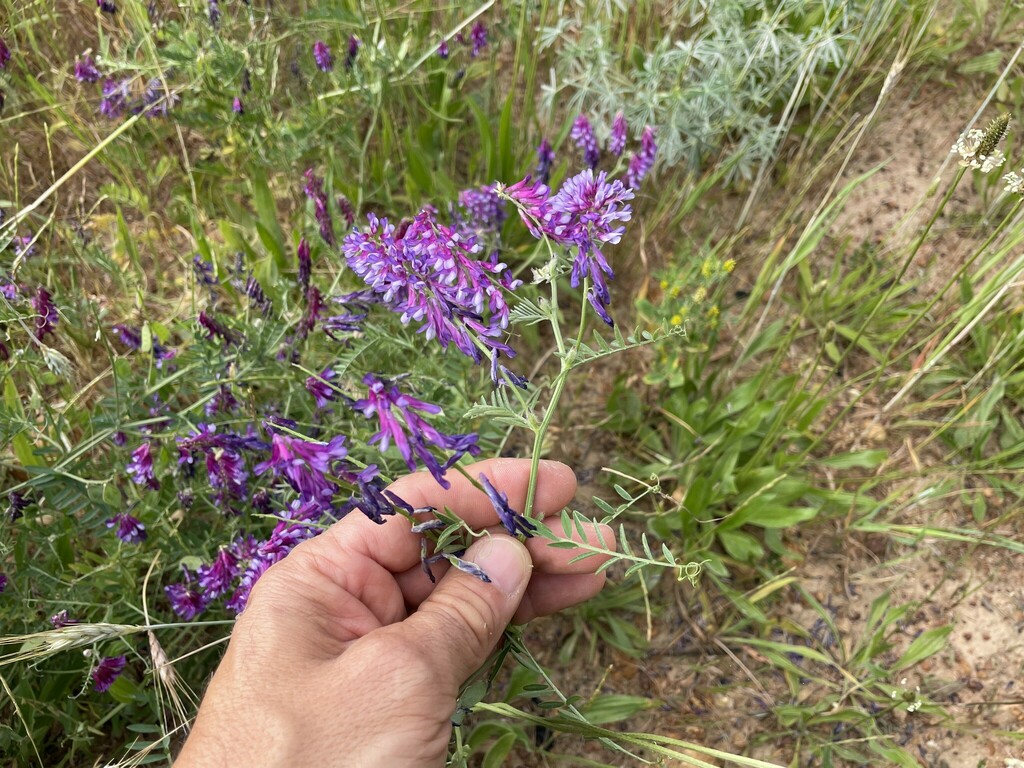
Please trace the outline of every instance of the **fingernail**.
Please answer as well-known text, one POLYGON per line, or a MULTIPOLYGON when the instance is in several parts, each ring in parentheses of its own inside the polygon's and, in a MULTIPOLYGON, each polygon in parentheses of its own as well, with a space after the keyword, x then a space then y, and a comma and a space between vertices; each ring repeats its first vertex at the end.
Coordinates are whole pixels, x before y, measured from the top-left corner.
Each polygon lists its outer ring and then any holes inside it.
POLYGON ((532 567, 532 562, 526 549, 522 544, 508 536, 497 534, 475 543, 469 548, 463 557, 479 566, 493 583, 507 596, 512 597, 517 595, 528 583, 532 567))

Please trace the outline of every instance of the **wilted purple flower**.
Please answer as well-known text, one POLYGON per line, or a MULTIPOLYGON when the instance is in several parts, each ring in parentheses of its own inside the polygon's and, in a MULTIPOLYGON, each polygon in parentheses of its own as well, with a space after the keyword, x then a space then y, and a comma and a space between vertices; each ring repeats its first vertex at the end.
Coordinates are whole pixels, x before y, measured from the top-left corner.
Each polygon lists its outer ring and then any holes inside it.
POLYGON ((101 659, 92 673, 94 688, 97 692, 106 692, 120 675, 126 667, 126 656, 123 655, 114 657, 105 657, 101 659))
POLYGON ((42 341, 47 334, 52 334, 59 320, 57 309, 52 301, 49 291, 44 287, 40 286, 31 301, 32 308, 36 314, 34 334, 37 340, 42 341))
POLYGON ((550 171, 554 161, 555 155, 552 147, 546 136, 541 142, 537 149, 538 164, 536 170, 536 175, 539 181, 544 184, 548 184, 550 177, 550 171))
POLYGON ((382 453, 394 442, 410 470, 415 470, 418 458, 443 488, 451 487, 444 477, 445 471, 467 453, 478 455, 477 434, 458 434, 444 435, 423 418, 423 414, 437 415, 442 411, 439 406, 420 400, 402 392, 394 382, 367 373, 362 380, 368 389, 367 397, 353 403, 351 407, 370 419, 376 416, 381 429, 367 442, 378 443, 382 453), (443 466, 430 451, 428 444, 453 453, 443 466))
POLYGON ((213 264, 204 260, 200 254, 195 254, 192 261, 193 273, 197 281, 203 285, 212 286, 219 284, 219 279, 217 278, 215 269, 213 264))
POLYGON ((312 267, 311 263, 310 246, 304 237, 300 239, 297 251, 298 273, 298 283, 303 295, 306 294, 309 288, 312 267))
POLYGON ((337 391, 328 383, 335 378, 337 374, 331 368, 325 368, 319 376, 309 376, 305 381, 305 386, 308 392, 314 397, 317 408, 322 408, 327 407, 328 403, 336 399, 338 395, 337 391))
POLYGON ((623 112, 619 111, 616 115, 613 122, 611 134, 608 143, 608 151, 612 154, 617 157, 621 156, 626 144, 627 136, 627 124, 623 112))
POLYGON ((328 204, 327 196, 324 190, 324 180, 316 175, 313 168, 308 168, 304 175, 306 182, 304 186, 304 194, 314 203, 316 220, 319 224, 321 237, 332 247, 335 243, 333 224, 328 204))
POLYGON ((103 116, 113 119, 121 116, 127 108, 130 96, 130 80, 124 79, 119 81, 109 78, 104 81, 102 89, 102 99, 99 109, 103 116))
POLYGON ((272 453, 270 459, 254 466, 255 474, 262 474, 270 470, 275 476, 284 477, 291 487, 306 501, 328 501, 339 489, 327 476, 334 472, 335 465, 344 459, 347 454, 344 436, 336 436, 326 444, 293 437, 274 431, 272 437, 272 453))
POLYGON ((497 194, 493 186, 482 186, 475 189, 469 189, 462 191, 459 195, 459 204, 466 212, 470 229, 476 231, 498 231, 507 216, 504 202, 497 194))
POLYGON ((232 582, 239 573, 238 558, 227 549, 221 549, 212 564, 200 566, 196 572, 199 587, 205 591, 207 598, 212 600, 228 592, 232 582))
POLYGON ((355 212, 351 202, 349 200, 345 195, 338 195, 336 198, 336 203, 340 211, 346 222, 346 227, 351 228, 354 224, 355 216, 355 212))
POLYGON ((116 525, 116 535, 123 542, 129 544, 137 544, 146 540, 147 534, 145 527, 138 519, 127 513, 119 513, 104 522, 107 528, 114 528, 116 525))
POLYGON ((8 495, 8 504, 7 517, 9 521, 13 522, 19 519, 23 516, 24 511, 31 503, 27 495, 16 491, 11 491, 8 495))
POLYGON ((190 621, 206 609, 208 602, 205 594, 193 588, 186 569, 185 574, 188 583, 183 584, 174 584, 166 586, 164 590, 174 613, 186 621, 190 621))
POLYGON ((313 46, 313 50, 314 58, 319 69, 324 72, 330 72, 333 68, 333 58, 329 47, 322 41, 316 41, 313 46))
POLYGON ((634 189, 638 188, 642 180, 654 166, 657 151, 657 147, 654 136, 654 129, 649 126, 644 129, 641 139, 641 149, 631 158, 625 179, 626 185, 634 189))
POLYGON ((216 28, 219 24, 221 19, 221 13, 218 0, 208 0, 208 14, 211 25, 216 28))
POLYGON ((431 507, 417 510, 395 494, 385 488, 376 465, 370 465, 356 475, 346 478, 357 485, 358 491, 342 507, 338 516, 343 517, 353 510, 357 508, 372 521, 378 524, 383 524, 386 517, 393 516, 401 509, 411 515, 419 511, 433 511, 431 507))
POLYGON ((109 14, 113 14, 117 12, 117 5, 111 0, 96 0, 96 5, 101 11, 109 14))
POLYGON ((346 70, 351 70, 353 66, 359 50, 361 46, 361 42, 354 34, 349 37, 347 48, 346 58, 344 64, 346 70))
POLYGON ((3 38, 0 38, 0 69, 4 69, 11 58, 11 53, 9 48, 3 38))
POLYGON ((484 359, 483 346, 489 358, 494 349, 511 358, 515 352, 499 339, 508 324, 509 310, 502 290, 513 290, 522 283, 511 276, 506 266, 496 260, 476 260, 481 247, 474 237, 438 222, 433 211, 425 209, 401 232, 387 221, 370 214, 366 231, 355 230, 345 238, 343 249, 348 264, 406 324, 414 320, 424 323, 420 328, 428 339, 437 338, 443 348, 451 344, 478 363, 484 359))
POLYGON ((487 477, 481 473, 478 478, 484 490, 494 507, 500 521, 512 537, 521 533, 527 538, 532 537, 532 532, 536 530, 536 526, 527 519, 516 512, 510 507, 506 493, 497 491, 487 477))
POLYGON ((87 55, 83 59, 76 59, 74 71, 74 76, 79 82, 88 83, 93 83, 101 80, 101 74, 98 70, 93 59, 87 55))
POLYGON ((586 115, 580 114, 574 122, 570 132, 570 137, 584 153, 584 161, 591 169, 595 168, 600 158, 600 149, 591 124, 586 115))
POLYGON ((272 310, 272 301, 265 294, 261 286, 251 272, 246 280, 244 290, 246 296, 248 297, 251 307, 259 310, 263 316, 269 315, 272 310))
POLYGON ((154 475, 153 458, 151 453, 152 443, 147 442, 142 444, 131 453, 131 460, 127 466, 127 470, 136 484, 146 485, 155 491, 159 489, 159 482, 154 475))
POLYGON ((472 44, 471 58, 475 58, 488 46, 488 38, 486 28, 481 21, 477 21, 472 28, 470 35, 470 40, 472 44))
POLYGON ((240 115, 244 115, 245 111, 243 103, 240 97, 237 96, 233 98, 232 109, 233 113, 240 115))
POLYGON ((240 343, 241 337, 218 320, 204 310, 199 313, 198 321, 201 327, 207 331, 207 339, 220 338, 224 343, 225 347, 232 345, 236 345, 240 343))
POLYGON ((230 413, 236 410, 240 405, 237 399, 232 392, 230 385, 222 384, 212 398, 205 404, 204 411, 208 417, 218 412, 230 413))
POLYGON ((59 629, 76 624, 81 623, 77 620, 69 617, 67 609, 63 609, 50 617, 50 622, 54 629, 59 629))
POLYGON ((437 50, 438 56, 443 60, 448 60, 450 53, 449 45, 447 40, 442 40, 439 45, 437 50))
POLYGON ((473 576, 486 583, 490 583, 491 579, 480 567, 473 563, 462 559, 454 555, 448 555, 443 558, 448 560, 452 566, 461 571, 473 576))

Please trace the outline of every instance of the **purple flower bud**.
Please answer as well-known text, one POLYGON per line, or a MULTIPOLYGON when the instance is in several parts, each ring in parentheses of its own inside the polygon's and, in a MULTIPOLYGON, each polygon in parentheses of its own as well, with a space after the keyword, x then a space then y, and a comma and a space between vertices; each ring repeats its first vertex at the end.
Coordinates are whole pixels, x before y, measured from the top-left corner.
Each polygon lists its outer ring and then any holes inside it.
POLYGON ((625 120, 623 112, 619 111, 616 115, 613 122, 611 134, 608 143, 608 151, 613 155, 617 157, 621 156, 626 144, 627 136, 627 124, 625 120))
POLYGON ((580 114, 574 122, 570 132, 570 137, 584 153, 584 161, 591 169, 595 168, 600 158, 600 149, 590 121, 584 114, 580 114))
POLYGON ((321 409, 325 407, 332 401, 336 399, 338 395, 337 391, 328 383, 335 378, 337 374, 330 368, 325 368, 322 372, 319 377, 313 376, 308 377, 305 381, 305 386, 307 390, 314 398, 317 408, 321 409))
POLYGON ((221 13, 218 0, 208 0, 208 14, 211 25, 216 28, 219 24, 221 19, 221 13))
POLYGON ((319 224, 321 236, 327 244, 333 246, 335 242, 333 223, 329 209, 327 196, 324 190, 324 180, 316 175, 313 168, 308 168, 304 175, 306 182, 304 186, 304 194, 314 203, 315 217, 319 224))
POLYGON ((31 502, 26 494, 15 491, 11 491, 8 495, 8 500, 9 504, 7 512, 7 517, 9 521, 14 522, 22 517, 25 509, 29 506, 31 502))
POLYGON ((346 225, 350 230, 354 224, 355 216, 355 212, 352 204, 345 195, 338 195, 336 198, 336 203, 340 211, 346 222, 346 225))
POLYGON ((238 558, 227 549, 221 549, 214 562, 209 565, 200 566, 197 571, 197 578, 200 589, 205 590, 207 598, 212 600, 228 592, 232 582, 238 574, 239 570, 238 563, 238 558))
POLYGON ((654 129, 649 126, 644 129, 641 139, 641 149, 631 158, 624 182, 629 188, 638 189, 642 181, 654 166, 657 152, 657 147, 654 136, 654 129))
POLYGON ((0 571, 0 595, 5 591, 8 584, 8 576, 4 573, 0 571))
POLYGON ((439 45, 437 50, 438 56, 443 60, 448 60, 450 53, 449 45, 447 40, 442 40, 439 45))
POLYGON ((348 42, 346 57, 344 64, 346 70, 351 70, 353 66, 359 50, 361 46, 361 41, 354 35, 350 35, 348 42))
POLYGON ((122 447, 126 444, 127 440, 127 435, 121 431, 117 431, 112 434, 111 439, 115 446, 122 447))
POLYGON ((123 542, 129 544, 137 544, 146 540, 147 534, 145 527, 138 519, 131 515, 126 513, 119 513, 104 522, 107 528, 114 528, 116 525, 116 535, 123 542))
POLYGON ((333 68, 333 58, 329 47, 322 41, 316 41, 313 46, 313 50, 314 58, 319 69, 324 72, 330 72, 333 68))
POLYGON ((54 629, 59 629, 76 624, 81 623, 77 620, 69 617, 67 609, 63 609, 50 617, 50 622, 54 629))
POLYGON ((197 281, 203 285, 212 286, 219 284, 219 280, 216 275, 215 269, 213 264, 204 260, 200 254, 195 254, 192 261, 193 273, 197 281))
POLYGON ((538 164, 536 170, 536 176, 541 183, 546 185, 550 179, 550 171, 555 158, 555 154, 551 145, 546 136, 541 142, 537 149, 538 164))
POLYGON ((152 444, 147 442, 142 444, 132 452, 131 459, 126 468, 135 483, 139 485, 145 485, 154 490, 159 490, 159 481, 155 478, 152 453, 152 444))
POLYGON ((49 291, 44 287, 40 286, 31 301, 32 308, 36 312, 34 335, 41 342, 47 334, 53 334, 59 318, 56 306, 52 302, 49 291))
POLYGON ((245 111, 243 103, 240 97, 237 96, 233 98, 232 109, 233 113, 240 115, 244 115, 245 111))
POLYGON ((487 30, 481 21, 477 21, 474 25, 470 34, 470 38, 472 45, 471 58, 475 58, 488 46, 488 41, 487 30))
POLYGON ((139 350, 142 344, 141 331, 133 327, 118 323, 112 327, 119 340, 123 345, 134 351, 139 350))
POLYGON ((237 345, 242 341, 241 337, 218 320, 204 311, 200 311, 198 321, 201 327, 206 330, 208 339, 220 338, 226 347, 232 345, 237 345))
POLYGON ((497 514, 499 520, 511 536, 517 536, 520 532, 527 538, 532 537, 532 532, 536 530, 536 526, 527 519, 516 512, 510 507, 506 493, 497 491, 487 477, 481 473, 478 478, 484 490, 491 502, 497 514))
POLYGON ((74 71, 74 76, 79 82, 88 83, 93 83, 101 80, 101 75, 91 57, 87 55, 82 59, 76 59, 74 71))
POLYGON ((97 7, 103 12, 109 14, 115 14, 117 11, 117 7, 112 0, 96 0, 97 7))
POLYGON ((11 53, 9 48, 3 38, 0 38, 0 69, 4 69, 11 58, 11 53))
POLYGON ((454 567, 461 571, 473 576, 486 583, 490 583, 491 579, 487 575, 480 567, 473 563, 464 560, 454 555, 449 555, 445 557, 454 567))
POLYGON ((94 688, 97 692, 106 692, 120 675, 126 667, 126 656, 123 655, 114 657, 105 657, 101 659, 92 673, 94 688))
POLYGON ((309 287, 312 267, 311 262, 310 246, 304 237, 300 239, 297 251, 298 273, 298 284, 303 295, 307 294, 309 287))
POLYGON ((259 310, 264 317, 268 316, 272 310, 272 301, 265 294, 260 284, 250 272, 246 280, 244 291, 249 300, 251 307, 259 310))

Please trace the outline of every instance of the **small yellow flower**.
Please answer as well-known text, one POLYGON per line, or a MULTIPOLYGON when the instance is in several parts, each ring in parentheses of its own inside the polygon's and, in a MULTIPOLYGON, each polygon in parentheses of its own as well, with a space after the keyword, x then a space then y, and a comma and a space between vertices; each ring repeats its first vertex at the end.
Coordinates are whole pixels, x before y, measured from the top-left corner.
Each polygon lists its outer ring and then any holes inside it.
POLYGON ((710 259, 705 259, 702 265, 701 274, 705 279, 710 278, 714 271, 716 266, 714 262, 710 259))
POLYGON ((729 259, 723 263, 723 268, 726 273, 732 273, 736 265, 735 259, 729 259))
POLYGON ((670 292, 670 296, 673 298, 678 298, 681 290, 679 286, 673 286, 670 292))
POLYGON ((661 290, 665 290, 669 288, 669 283, 667 280, 663 279, 660 282, 660 286, 661 290))
POLYGON ((692 299, 694 303, 701 303, 706 299, 707 295, 707 290, 704 286, 700 286, 694 293, 692 299))
POLYGON ((681 314, 677 313, 670 318, 670 324, 673 326, 679 326, 683 322, 683 318, 681 314))
POLYGON ((718 317, 719 313, 719 308, 716 306, 712 306, 707 313, 707 317, 713 320, 718 317))

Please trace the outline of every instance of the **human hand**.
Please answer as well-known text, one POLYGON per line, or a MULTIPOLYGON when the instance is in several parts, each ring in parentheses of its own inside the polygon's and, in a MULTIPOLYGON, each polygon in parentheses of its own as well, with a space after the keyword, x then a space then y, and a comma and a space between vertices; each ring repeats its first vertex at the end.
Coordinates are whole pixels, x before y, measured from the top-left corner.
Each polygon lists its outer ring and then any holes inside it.
MULTIPOLYGON (((476 530, 487 529, 492 533, 475 541, 462 558, 479 566, 492 579, 490 584, 441 562, 432 567, 438 583, 432 584, 420 567, 420 536, 411 534, 409 521, 396 517, 379 526, 357 512, 350 514, 321 535, 299 545, 257 582, 204 698, 195 725, 177 761, 177 768, 224 766, 378 766, 382 768, 444 765, 459 687, 486 661, 508 624, 555 612, 593 597, 604 585, 605 575, 592 573, 604 559, 597 556, 571 564, 577 550, 551 548, 548 541, 535 536, 523 543, 503 533, 488 497, 462 476, 450 472, 451 488, 445 491, 426 473, 400 477, 390 489, 414 507, 450 508, 476 530)), ((534 509, 542 516, 558 514, 572 499, 577 485, 572 470, 562 463, 541 461, 534 509)), ((494 459, 468 466, 472 476, 484 473, 517 511, 524 507, 530 467, 528 460, 494 459)), ((605 527, 603 540, 613 543, 614 535, 605 527)), ((557 517, 544 523, 557 528, 557 517)))

